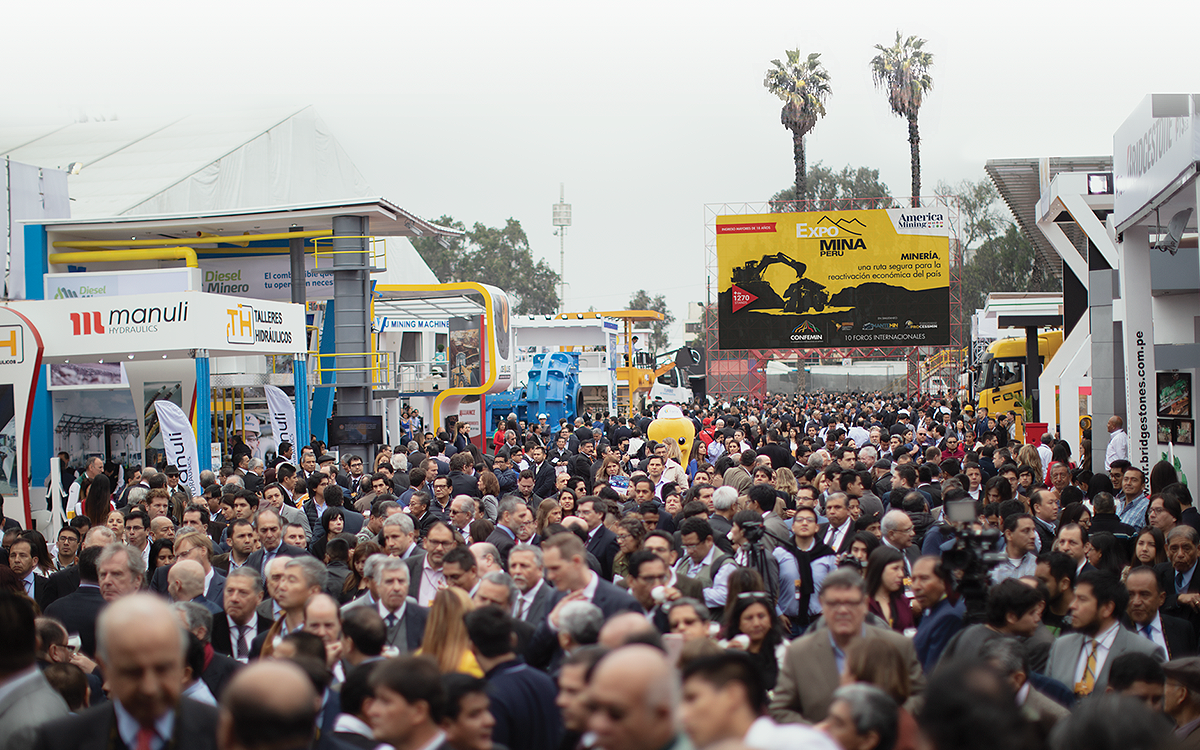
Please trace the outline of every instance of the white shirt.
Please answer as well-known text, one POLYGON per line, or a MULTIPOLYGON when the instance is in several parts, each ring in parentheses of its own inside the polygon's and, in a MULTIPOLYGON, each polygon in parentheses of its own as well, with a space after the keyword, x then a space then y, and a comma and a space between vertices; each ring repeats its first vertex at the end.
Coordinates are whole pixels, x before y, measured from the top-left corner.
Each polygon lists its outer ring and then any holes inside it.
MULTIPOLYGON (((718 570, 713 572, 713 585, 703 590, 705 604, 710 607, 723 607, 727 601, 728 591, 728 580, 736 565, 730 564, 725 564, 718 570)), ((704 567, 711 564, 719 551, 714 544, 706 556, 698 563, 694 562, 690 555, 686 558, 689 566, 688 571, 689 577, 696 578, 704 567)))
MULTIPOLYGON (((1040 444, 1036 447, 1041 461, 1043 472, 1046 472, 1053 460, 1051 449, 1043 444, 1040 444)), ((1041 481, 1042 477, 1035 477, 1035 482, 1041 481)))
POLYGON ((544 580, 540 580, 527 592, 519 595, 514 603, 512 616, 519 619, 523 619, 530 609, 539 591, 544 584, 544 580))
MULTIPOLYGON (((254 639, 258 636, 257 625, 257 613, 255 613, 244 627, 247 629, 243 638, 248 654, 254 639)), ((232 617, 226 615, 231 637, 231 644, 233 652, 232 657, 238 661, 243 663, 247 663, 248 659, 241 659, 237 657, 238 647, 236 640, 238 639, 239 627, 232 617)))
POLYGON ((1128 460, 1128 438, 1123 428, 1110 433, 1110 439, 1106 449, 1105 460, 1105 469, 1108 470, 1113 462, 1117 460, 1128 460))
MULTIPOLYGON (((1120 626, 1119 622, 1114 622, 1107 630, 1095 636, 1098 643, 1094 676, 1097 680, 1102 671, 1120 626)), ((1088 658, 1092 647, 1092 640, 1085 637, 1075 672, 1075 684, 1083 680, 1088 658)))
POLYGON ((427 556, 422 559, 421 570, 421 577, 417 593, 417 600, 423 606, 430 607, 439 590, 446 587, 446 579, 444 573, 440 570, 436 570, 430 567, 427 556))

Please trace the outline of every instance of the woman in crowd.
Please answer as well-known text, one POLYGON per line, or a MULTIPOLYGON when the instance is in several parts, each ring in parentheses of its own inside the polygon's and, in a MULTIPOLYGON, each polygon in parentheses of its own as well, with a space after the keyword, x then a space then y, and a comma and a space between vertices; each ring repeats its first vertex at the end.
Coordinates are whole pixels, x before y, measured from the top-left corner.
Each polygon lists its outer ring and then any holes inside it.
POLYGON ((358 597, 367 591, 367 583, 364 573, 365 562, 371 555, 378 554, 382 551, 380 546, 372 541, 364 541, 358 543, 351 551, 349 568, 350 572, 346 579, 339 599, 340 603, 345 603, 358 597))
POLYGON ((577 497, 574 491, 569 489, 565 489, 558 493, 558 503, 562 517, 576 515, 576 505, 577 497))
POLYGON ((605 455, 601 466, 597 471, 594 478, 594 486, 602 483, 611 484, 611 477, 620 475, 624 476, 620 463, 617 457, 613 455, 605 455))
POLYGON ((627 576, 628 571, 628 563, 629 557, 639 550, 647 532, 643 523, 635 514, 620 520, 616 533, 619 548, 613 562, 613 570, 614 578, 627 576))
POLYGON ((1167 562, 1165 536, 1157 527, 1149 526, 1140 531, 1134 542, 1134 555, 1133 566, 1153 566, 1167 562))
POLYGON ((1020 466, 1028 466, 1031 470, 1035 482, 1040 482, 1047 472, 1042 466, 1041 458, 1035 446, 1026 444, 1022 446, 1018 452, 1017 458, 1020 466))
POLYGON ((1127 572, 1127 558, 1123 544, 1117 540, 1115 536, 1108 532, 1098 532, 1089 536, 1089 542, 1087 546, 1086 559, 1097 569, 1110 572, 1120 577, 1127 572))
POLYGON ((900 706, 898 716, 898 736, 893 750, 914 750, 917 746, 918 729, 915 718, 903 707, 911 695, 911 682, 905 658, 896 647, 881 639, 858 639, 847 650, 840 684, 869 683, 886 692, 900 706))
POLYGON ((734 598, 725 623, 722 638, 727 641, 729 647, 745 651, 760 670, 767 690, 772 690, 776 685, 780 665, 787 646, 774 604, 765 591, 744 591, 734 598))
POLYGON ((117 510, 110 510, 100 517, 105 518, 105 525, 113 532, 116 537, 117 541, 124 541, 125 537, 125 519, 123 514, 117 510))
POLYGON ((676 482, 681 491, 686 491, 689 485, 685 462, 678 442, 672 437, 668 437, 662 442, 666 449, 666 464, 664 468, 663 477, 666 481, 672 481, 676 482))
POLYGON ((562 510, 558 502, 552 498, 541 501, 538 507, 536 519, 536 532, 540 538, 546 538, 545 529, 547 525, 561 523, 563 515, 562 510))
POLYGON ((1173 465, 1169 461, 1161 460, 1152 467, 1149 477, 1149 486, 1148 491, 1152 494, 1160 492, 1167 486, 1175 483, 1179 481, 1177 473, 1173 465))
POLYGON ((1001 476, 996 476, 987 480, 984 485, 983 494, 984 505, 1003 502, 1012 498, 1012 485, 1008 480, 1001 476))
POLYGON ((489 470, 482 470, 479 475, 478 486, 482 496, 479 502, 484 511, 484 516, 488 518, 495 518, 501 493, 499 481, 495 474, 489 470))
POLYGON ((876 535, 868 531, 860 531, 853 534, 849 554, 859 561, 860 565, 865 568, 870 555, 875 549, 879 547, 881 542, 876 535))
POLYGON ((146 576, 147 586, 150 583, 156 570, 161 567, 168 567, 172 565, 175 559, 173 548, 173 540, 169 539, 160 539, 152 542, 149 552, 146 576))
POLYGON ((905 567, 902 553, 892 547, 880 546, 869 555, 865 577, 866 589, 868 593, 868 607, 870 611, 888 623, 889 627, 899 633, 904 633, 915 626, 913 611, 904 590, 905 567))
POLYGON ((310 546, 311 553, 319 560, 324 560, 326 546, 331 537, 342 533, 345 527, 345 511, 343 507, 330 506, 323 511, 319 522, 325 533, 321 538, 313 542, 310 546))
POLYGON ((1059 529, 1071 523, 1076 523, 1085 529, 1090 529, 1092 516, 1090 512, 1082 502, 1078 501, 1074 501, 1063 505, 1059 520, 1059 529))
POLYGON ((83 514, 93 519, 107 518, 110 511, 114 509, 111 500, 111 487, 107 475, 101 473, 94 478, 87 490, 86 499, 83 504, 83 514))
POLYGON ((1019 495, 1026 499, 1026 505, 1028 505, 1027 500, 1034 489, 1038 489, 1037 480, 1037 469, 1029 465, 1023 464, 1018 467, 1018 481, 1017 490, 1019 495))
POLYGON ((419 656, 426 656, 437 662, 439 670, 443 674, 459 672, 482 678, 483 672, 471 650, 464 617, 474 608, 468 593, 457 587, 452 586, 437 592, 429 612, 422 646, 414 653, 419 656))

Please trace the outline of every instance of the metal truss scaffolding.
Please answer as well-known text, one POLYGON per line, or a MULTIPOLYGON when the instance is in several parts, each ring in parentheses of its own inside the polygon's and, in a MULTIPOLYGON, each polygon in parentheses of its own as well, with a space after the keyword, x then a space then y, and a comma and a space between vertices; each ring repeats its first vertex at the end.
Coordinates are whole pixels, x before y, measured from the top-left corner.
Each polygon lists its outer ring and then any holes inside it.
MULTIPOLYGON (((962 213, 958 196, 929 196, 920 198, 919 207, 940 207, 947 211, 950 228, 950 347, 883 347, 799 349, 720 349, 716 300, 719 290, 719 269, 716 239, 716 217, 723 215, 874 209, 914 205, 909 198, 887 198, 721 203, 705 205, 705 245, 707 297, 704 315, 704 340, 707 368, 706 386, 708 394, 719 400, 730 400, 740 397, 764 397, 766 392, 766 363, 773 360, 821 362, 848 359, 875 361, 904 359, 907 363, 907 390, 910 397, 921 390, 921 363, 923 359, 949 350, 959 352, 966 346, 962 286, 962 213)), ((938 372, 950 383, 956 382, 963 366, 962 357, 951 356, 952 365, 939 368, 938 372)))

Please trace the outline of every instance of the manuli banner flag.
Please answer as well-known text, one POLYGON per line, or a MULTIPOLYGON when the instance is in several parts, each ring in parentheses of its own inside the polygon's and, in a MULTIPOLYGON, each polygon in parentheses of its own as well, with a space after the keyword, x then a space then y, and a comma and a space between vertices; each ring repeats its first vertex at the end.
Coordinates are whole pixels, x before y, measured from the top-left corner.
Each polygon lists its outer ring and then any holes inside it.
POLYGON ((265 394, 270 416, 272 429, 277 447, 283 440, 296 445, 295 416, 295 408, 289 396, 278 387, 269 384, 264 386, 265 394))
POLYGON ((719 349, 949 345, 950 341, 949 276, 950 259, 948 213, 943 207, 717 216, 716 229, 719 271, 719 349))
POLYGON ((175 466, 180 471, 179 482, 187 487, 193 497, 201 497, 202 493, 199 477, 199 465, 196 438, 189 420, 181 408, 172 402, 165 400, 157 400, 153 405, 157 415, 167 464, 175 466))

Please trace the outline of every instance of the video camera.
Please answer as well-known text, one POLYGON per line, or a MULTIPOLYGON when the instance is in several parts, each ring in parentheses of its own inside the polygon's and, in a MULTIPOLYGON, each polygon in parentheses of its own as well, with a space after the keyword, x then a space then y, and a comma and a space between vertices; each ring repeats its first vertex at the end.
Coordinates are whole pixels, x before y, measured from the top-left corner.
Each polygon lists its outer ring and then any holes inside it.
POLYGON ((1000 530, 974 527, 977 520, 974 500, 967 499, 947 502, 944 506, 944 515, 955 544, 942 555, 943 565, 954 574, 957 580, 957 590, 965 600, 966 608, 965 623, 970 624, 984 622, 988 587, 991 582, 991 570, 1005 560, 1006 553, 995 550, 1001 537, 1000 530))

